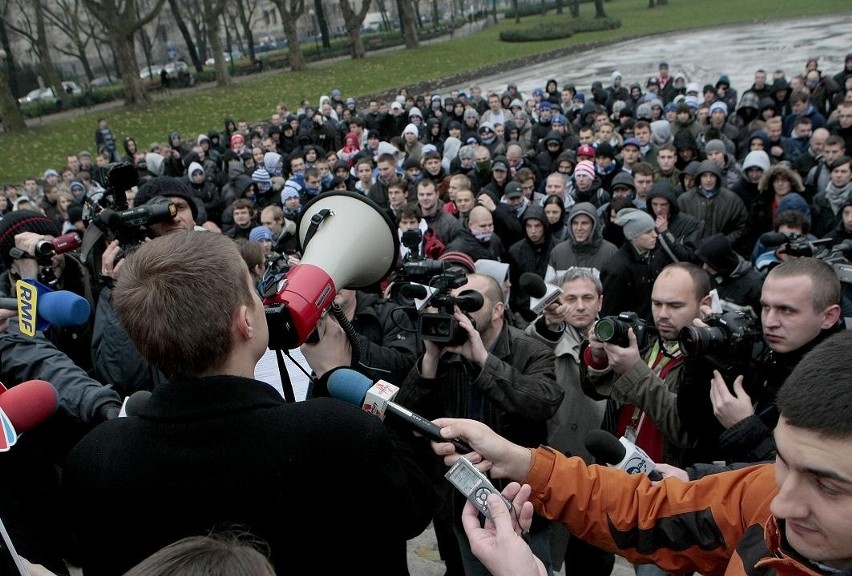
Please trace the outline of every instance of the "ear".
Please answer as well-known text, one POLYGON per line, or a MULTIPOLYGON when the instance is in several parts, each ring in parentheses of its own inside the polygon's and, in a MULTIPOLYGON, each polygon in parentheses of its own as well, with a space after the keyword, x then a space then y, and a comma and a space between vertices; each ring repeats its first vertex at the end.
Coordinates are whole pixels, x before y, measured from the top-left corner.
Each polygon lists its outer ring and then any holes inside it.
POLYGON ((708 294, 699 301, 699 310, 708 308, 712 310, 712 295, 708 294))
POLYGON ((825 330, 833 326, 837 323, 841 313, 841 308, 838 304, 834 304, 825 309, 822 314, 823 316, 823 320, 821 325, 821 329, 825 330))
POLYGON ((245 340, 251 340, 254 336, 254 328, 252 325, 252 319, 247 305, 240 305, 234 315, 233 328, 239 336, 245 340))
POLYGON ((492 319, 498 319, 503 318, 505 309, 505 304, 501 301, 496 303, 492 311, 492 319))

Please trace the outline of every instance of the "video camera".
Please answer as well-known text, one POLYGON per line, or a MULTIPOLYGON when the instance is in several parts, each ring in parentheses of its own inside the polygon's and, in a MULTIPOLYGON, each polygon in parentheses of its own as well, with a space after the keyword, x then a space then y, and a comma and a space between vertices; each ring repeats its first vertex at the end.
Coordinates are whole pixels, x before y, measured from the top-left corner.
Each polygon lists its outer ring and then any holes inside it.
POLYGON ((449 262, 427 259, 420 254, 419 247, 422 240, 422 233, 418 230, 410 230, 403 233, 402 244, 409 248, 409 253, 396 270, 394 280, 402 285, 401 291, 403 295, 427 301, 431 307, 437 308, 438 312, 421 312, 418 322, 418 334, 423 340, 449 346, 459 346, 467 340, 467 332, 459 327, 454 312, 456 306, 466 314, 479 310, 484 302, 482 295, 472 289, 463 291, 454 297, 451 292, 467 283, 467 276, 465 270, 449 262))
POLYGON ((648 324, 643 320, 634 312, 627 312, 622 312, 615 316, 606 316, 595 323, 594 330, 595 335, 600 342, 611 343, 626 349, 629 345, 628 329, 632 328, 637 340, 637 345, 640 350, 646 346, 648 337, 648 324))
POLYGON ((108 242, 117 239, 122 249, 121 257, 147 238, 150 225, 168 221, 176 216, 177 210, 173 203, 166 201, 129 208, 125 192, 139 184, 138 168, 134 165, 129 163, 113 163, 101 171, 108 186, 96 190, 87 197, 84 218, 103 232, 108 242))
POLYGON ((723 374, 730 377, 740 374, 746 375, 752 359, 754 343, 762 338, 762 333, 758 328, 754 319, 746 313, 730 311, 722 314, 710 316, 704 320, 708 327, 687 326, 681 329, 678 339, 681 351, 685 357, 702 357, 723 374))
POLYGON ((846 240, 831 247, 825 247, 826 243, 832 242, 831 239, 808 240, 805 236, 793 233, 767 232, 760 237, 759 241, 769 249, 784 245, 776 253, 799 257, 811 257, 819 259, 831 265, 841 282, 847 284, 852 284, 852 264, 849 259, 852 255, 852 241, 846 240))

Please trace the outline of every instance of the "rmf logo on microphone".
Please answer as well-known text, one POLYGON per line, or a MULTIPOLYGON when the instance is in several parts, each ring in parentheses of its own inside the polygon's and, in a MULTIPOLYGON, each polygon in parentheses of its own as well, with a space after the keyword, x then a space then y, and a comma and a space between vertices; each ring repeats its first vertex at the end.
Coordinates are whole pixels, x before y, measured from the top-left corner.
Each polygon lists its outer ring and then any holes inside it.
POLYGON ((26 336, 33 337, 36 332, 37 302, 38 293, 35 286, 23 280, 19 280, 16 286, 17 298, 19 305, 19 323, 21 332, 26 336))

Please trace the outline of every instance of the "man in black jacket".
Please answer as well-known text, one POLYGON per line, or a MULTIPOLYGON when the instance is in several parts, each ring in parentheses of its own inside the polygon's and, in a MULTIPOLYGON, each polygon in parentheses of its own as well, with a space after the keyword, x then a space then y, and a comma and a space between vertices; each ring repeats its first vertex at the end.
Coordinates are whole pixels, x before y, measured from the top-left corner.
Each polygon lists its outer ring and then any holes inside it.
POLYGON ((253 378, 255 366, 268 347, 268 329, 264 309, 235 242, 220 234, 180 232, 142 244, 125 262, 114 292, 115 308, 138 350, 170 380, 157 388, 137 416, 113 420, 92 430, 71 452, 63 475, 64 499, 84 572, 90 576, 120 574, 157 549, 182 537, 237 527, 268 542, 271 562, 280 574, 290 569, 296 553, 304 562, 322 562, 325 573, 346 571, 379 541, 384 553, 370 562, 372 574, 407 574, 405 541, 424 531, 434 510, 432 488, 413 450, 429 450, 424 441, 407 433, 408 443, 375 417, 348 403, 324 397, 288 405, 274 388, 253 378), (328 519, 321 537, 297 524, 311 518, 328 519), (341 491, 359 496, 355 498, 337 498, 341 491), (283 525, 297 523, 291 531, 283 525))

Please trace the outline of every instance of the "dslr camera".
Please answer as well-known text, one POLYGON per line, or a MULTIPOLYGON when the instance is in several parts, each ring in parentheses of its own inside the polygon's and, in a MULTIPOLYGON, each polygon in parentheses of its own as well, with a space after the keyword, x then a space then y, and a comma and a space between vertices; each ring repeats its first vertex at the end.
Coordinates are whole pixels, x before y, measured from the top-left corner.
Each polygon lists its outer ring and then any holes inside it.
POLYGON ((706 327, 687 326, 681 329, 678 340, 682 354, 689 358, 701 357, 725 375, 730 376, 747 373, 748 367, 751 362, 754 344, 762 335, 753 318, 746 313, 731 311, 705 318, 706 327))
POLYGON ((625 348, 629 347, 629 341, 628 330, 632 328, 637 340, 637 345, 640 350, 647 345, 648 337, 648 328, 647 323, 643 320, 634 312, 627 312, 622 312, 615 316, 606 316, 595 323, 594 330, 595 336, 602 342, 615 344, 620 347, 625 348))

